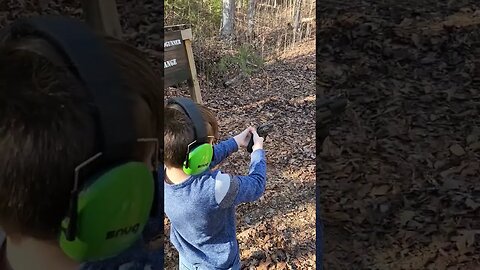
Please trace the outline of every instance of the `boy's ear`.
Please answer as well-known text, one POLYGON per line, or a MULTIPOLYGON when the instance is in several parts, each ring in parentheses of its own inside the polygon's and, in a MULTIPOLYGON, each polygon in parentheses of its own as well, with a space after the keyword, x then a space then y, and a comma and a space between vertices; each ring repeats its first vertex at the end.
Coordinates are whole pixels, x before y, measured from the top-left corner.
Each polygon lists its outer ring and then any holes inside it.
POLYGON ((214 131, 212 125, 208 122, 206 123, 207 135, 209 136, 213 136, 214 138, 216 134, 214 134, 214 131))

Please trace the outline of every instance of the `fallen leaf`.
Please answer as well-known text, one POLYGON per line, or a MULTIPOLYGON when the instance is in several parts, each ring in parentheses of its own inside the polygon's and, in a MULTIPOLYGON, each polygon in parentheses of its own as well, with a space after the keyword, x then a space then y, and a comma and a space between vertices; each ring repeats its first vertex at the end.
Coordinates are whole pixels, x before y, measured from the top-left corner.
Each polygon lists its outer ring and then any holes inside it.
POLYGON ((469 150, 474 151, 479 150, 480 148, 480 142, 475 142, 471 144, 468 147, 469 150))
POLYGON ((478 209, 480 207, 480 203, 478 203, 474 201, 470 198, 467 198, 465 202, 465 205, 470 208, 474 211, 478 209))
POLYGON ((284 262, 279 262, 278 264, 277 262, 276 269, 279 270, 287 270, 288 268, 287 269, 287 264, 284 262))
POLYGON ((471 135, 467 136, 466 143, 469 145, 478 141, 479 140, 479 136, 476 134, 469 134, 471 135))
POLYGON ((442 187, 445 189, 450 190, 457 190, 461 188, 464 183, 463 183, 460 181, 452 178, 448 178, 444 180, 443 183, 442 187))
POLYGON ((408 211, 402 211, 400 214, 400 222, 402 226, 404 226, 415 216, 415 212, 414 211, 410 211, 406 210, 408 211))
POLYGON ((268 270, 268 267, 270 265, 265 262, 263 262, 255 269, 262 270, 268 270))
POLYGON ((456 243, 456 245, 461 254, 465 254, 465 253, 469 252, 470 248, 475 242, 475 235, 479 233, 480 233, 480 231, 470 230, 462 230, 464 231, 459 231, 460 235, 457 236, 452 238, 456 243))
POLYGON ((450 147, 450 151, 455 155, 458 156, 462 156, 466 154, 465 150, 459 145, 457 144, 455 144, 450 147))
POLYGON ((390 189, 390 186, 388 185, 383 185, 379 186, 376 186, 371 189, 370 194, 372 196, 379 196, 386 195, 390 189))

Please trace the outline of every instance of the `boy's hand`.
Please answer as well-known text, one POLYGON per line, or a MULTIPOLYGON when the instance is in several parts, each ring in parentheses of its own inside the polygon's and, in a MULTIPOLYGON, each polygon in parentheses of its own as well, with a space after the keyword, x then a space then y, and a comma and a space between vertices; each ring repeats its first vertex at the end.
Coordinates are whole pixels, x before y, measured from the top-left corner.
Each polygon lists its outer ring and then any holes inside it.
POLYGON ((255 128, 251 127, 249 127, 243 131, 239 134, 233 137, 235 140, 239 148, 242 147, 247 147, 248 144, 253 132, 255 131, 255 128))
POLYGON ((253 132, 253 138, 254 144, 252 148, 252 152, 258 149, 263 149, 263 146, 264 138, 259 136, 255 128, 253 132))
MULTIPOLYGON (((270 123, 266 123, 259 126, 256 130, 257 133, 259 137, 262 137, 262 146, 263 148, 263 143, 266 138, 268 134, 271 130, 273 126, 274 125, 270 123)), ((249 142, 248 146, 247 147, 247 152, 252 153, 254 149, 253 148, 254 143, 254 138, 252 137, 249 142)))

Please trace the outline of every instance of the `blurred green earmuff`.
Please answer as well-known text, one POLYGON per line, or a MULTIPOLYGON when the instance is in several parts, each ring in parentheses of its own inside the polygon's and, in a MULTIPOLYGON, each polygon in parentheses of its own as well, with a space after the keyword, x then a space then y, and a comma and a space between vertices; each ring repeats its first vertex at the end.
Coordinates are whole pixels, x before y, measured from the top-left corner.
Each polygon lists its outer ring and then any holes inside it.
POLYGON ((90 185, 86 185, 78 195, 76 206, 76 220, 69 217, 65 218, 62 223, 62 232, 60 238, 60 245, 66 254, 78 261, 94 260, 115 256, 129 247, 138 239, 149 217, 153 199, 154 181, 152 181, 152 173, 144 163, 131 161, 111 168, 100 175, 89 179, 90 185), (69 230, 72 222, 76 222, 76 227, 73 242, 69 237, 69 230))
POLYGON ((106 46, 82 22, 72 19, 53 16, 45 16, 17 21, 2 33, 2 42, 11 41, 21 42, 26 39, 38 39, 48 42, 47 49, 33 46, 22 46, 20 50, 26 50, 43 56, 50 60, 55 53, 52 63, 58 64, 56 60, 63 59, 64 67, 68 67, 89 92, 96 110, 100 141, 100 152, 76 167, 75 172, 74 186, 71 192, 69 209, 60 226, 59 244, 66 255, 79 262, 103 259, 117 255, 128 248, 139 239, 151 214, 159 212, 157 171, 152 172, 146 164, 133 160, 132 151, 136 143, 155 143, 157 162, 154 166, 156 171, 158 167, 158 138, 138 139, 135 130, 133 108, 138 97, 122 86, 122 79, 106 46), (87 168, 93 164, 101 165, 102 171, 92 171, 87 168))
POLYGON ((191 99, 183 97, 177 97, 169 100, 167 104, 171 105, 175 104, 180 106, 189 119, 192 121, 194 130, 194 141, 188 145, 187 152, 183 166, 183 171, 188 175, 196 175, 202 173, 208 169, 213 158, 213 146, 209 141, 209 137, 205 126, 205 122, 198 107, 191 99))

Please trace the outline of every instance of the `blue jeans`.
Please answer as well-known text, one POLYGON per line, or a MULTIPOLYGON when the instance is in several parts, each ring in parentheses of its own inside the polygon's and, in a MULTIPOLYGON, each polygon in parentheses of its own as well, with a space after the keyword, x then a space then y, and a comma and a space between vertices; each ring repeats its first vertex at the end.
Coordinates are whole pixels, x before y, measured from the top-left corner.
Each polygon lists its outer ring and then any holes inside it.
MULTIPOLYGON (((211 270, 206 268, 200 264, 192 264, 186 261, 180 256, 179 257, 179 270, 211 270)), ((237 258, 233 266, 224 270, 241 270, 241 263, 239 258, 237 258)))
POLYGON ((323 238, 324 240, 323 233, 323 223, 321 219, 320 214, 318 210, 319 207, 317 205, 317 209, 316 234, 316 269, 318 270, 322 270, 323 268, 323 247, 324 243, 323 238))

